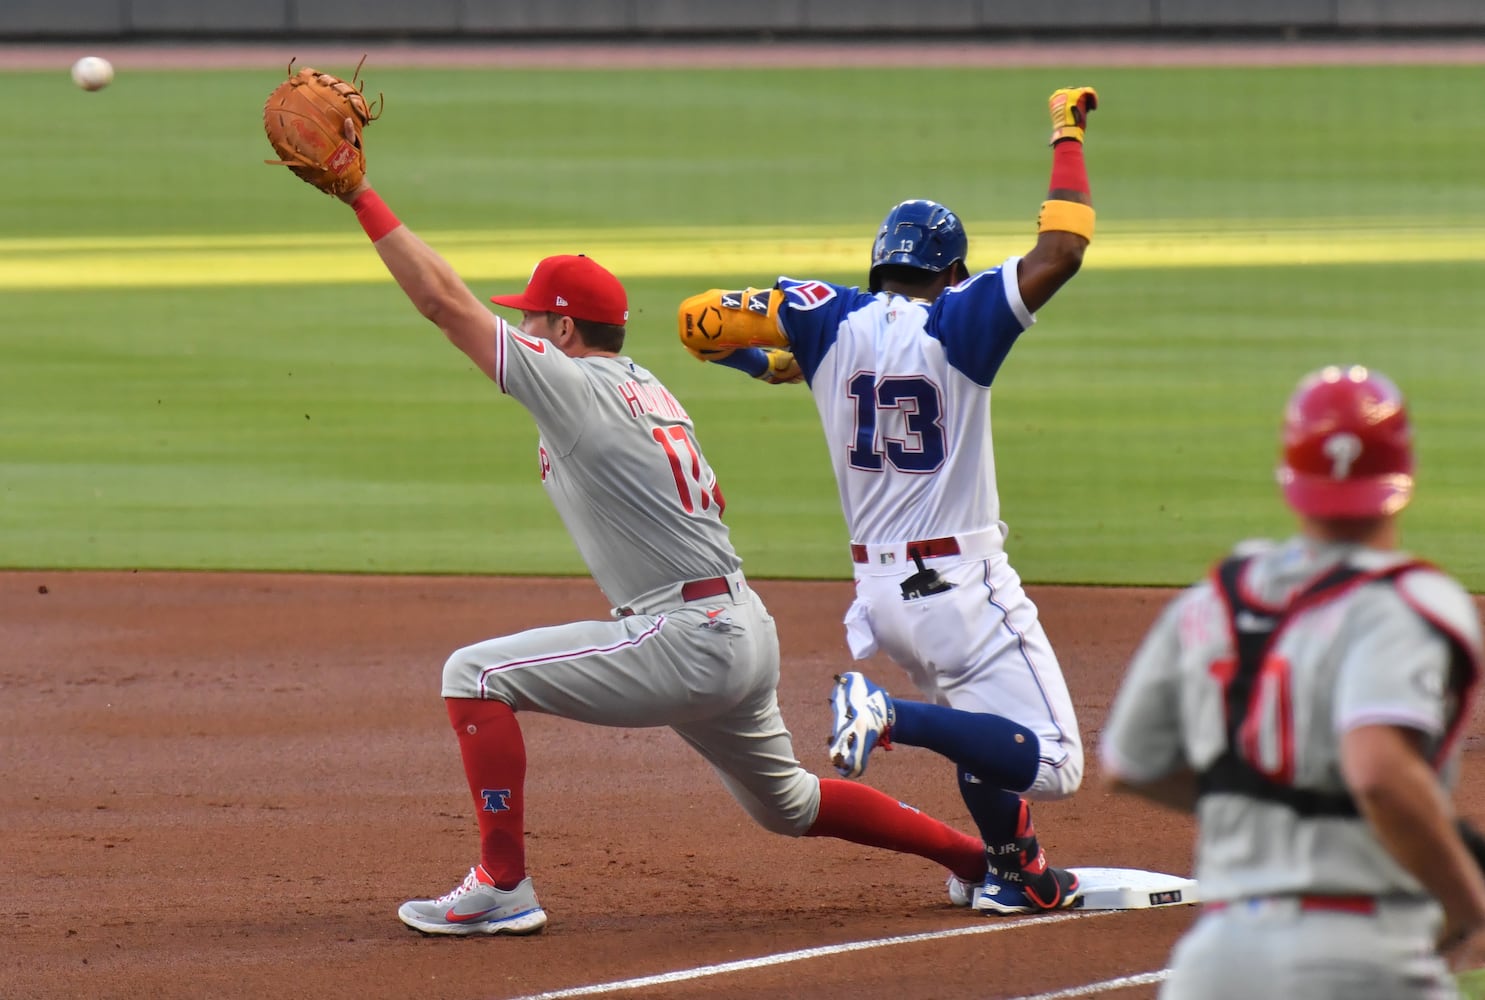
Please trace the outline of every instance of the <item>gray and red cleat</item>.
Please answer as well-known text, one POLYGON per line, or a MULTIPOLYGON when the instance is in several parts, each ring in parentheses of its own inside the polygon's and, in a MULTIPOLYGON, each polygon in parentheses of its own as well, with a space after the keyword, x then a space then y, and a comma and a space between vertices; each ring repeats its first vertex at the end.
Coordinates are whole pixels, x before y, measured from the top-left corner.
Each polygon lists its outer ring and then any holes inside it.
POLYGON ((511 890, 497 889, 481 864, 472 868, 461 884, 438 899, 408 901, 399 908, 398 917, 408 926, 425 934, 456 935, 495 934, 526 935, 539 933, 548 921, 538 901, 529 875, 511 890))

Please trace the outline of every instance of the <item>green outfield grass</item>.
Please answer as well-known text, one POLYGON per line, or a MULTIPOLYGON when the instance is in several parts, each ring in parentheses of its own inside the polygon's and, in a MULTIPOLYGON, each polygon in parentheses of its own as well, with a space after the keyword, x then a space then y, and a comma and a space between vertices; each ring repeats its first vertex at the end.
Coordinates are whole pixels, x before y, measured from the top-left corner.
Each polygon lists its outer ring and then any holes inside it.
MULTIPOLYGON (((1404 525, 1409 545, 1485 590, 1482 307, 1485 303, 1485 139, 1444 96, 1468 91, 1471 68, 940 71, 380 72, 370 66, 370 89, 388 94, 387 114, 367 132, 374 180, 406 221, 446 252, 480 293, 517 288, 540 255, 589 250, 627 279, 633 302, 630 350, 685 399, 728 496, 733 538, 754 576, 847 577, 844 530, 815 411, 802 387, 769 388, 689 360, 672 334, 675 302, 701 287, 768 282, 779 273, 857 282, 879 217, 901 197, 939 197, 970 221, 972 266, 1028 249, 1047 173, 1043 100, 1056 85, 1091 81, 1104 97, 1088 145, 1100 229, 1085 270, 1043 313, 998 377, 994 418, 1000 489, 1015 563, 1031 582, 1180 583, 1197 574, 1235 538, 1289 529, 1271 481, 1279 407, 1300 372, 1333 360, 1363 360, 1392 374, 1410 395, 1419 432, 1420 494, 1404 525)), ((76 92, 63 73, 3 73, 10 155, 0 161, 0 382, 0 566, 241 568, 415 572, 582 573, 582 565, 538 484, 533 423, 411 311, 344 209, 261 160, 270 154, 257 115, 281 68, 255 73, 128 73, 97 95, 76 92)))

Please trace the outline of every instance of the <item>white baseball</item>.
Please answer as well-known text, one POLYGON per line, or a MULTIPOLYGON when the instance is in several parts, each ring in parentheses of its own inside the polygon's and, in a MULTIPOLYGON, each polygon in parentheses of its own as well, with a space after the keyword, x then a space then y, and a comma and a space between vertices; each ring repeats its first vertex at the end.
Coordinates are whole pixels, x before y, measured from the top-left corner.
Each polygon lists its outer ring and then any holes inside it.
POLYGON ((88 91, 100 90, 112 81, 114 74, 113 65, 105 58, 94 56, 87 56, 78 60, 71 68, 71 76, 77 86, 88 91))

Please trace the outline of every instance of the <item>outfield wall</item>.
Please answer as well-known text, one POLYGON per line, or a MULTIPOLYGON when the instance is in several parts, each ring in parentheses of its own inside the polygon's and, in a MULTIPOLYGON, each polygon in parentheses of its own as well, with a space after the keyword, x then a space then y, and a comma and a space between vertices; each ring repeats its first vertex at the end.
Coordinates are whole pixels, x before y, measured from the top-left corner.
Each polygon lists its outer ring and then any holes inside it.
POLYGON ((875 32, 930 32, 994 36, 1061 31, 1070 23, 1084 29, 1154 34, 1233 31, 1379 34, 1426 31, 1485 31, 1485 3, 1480 0, 1175 0, 1063 0, 1055 5, 1019 0, 724 0, 218 0, 0 0, 0 39, 117 38, 189 37, 195 39, 292 36, 431 38, 591 37, 801 33, 807 35, 864 34, 875 32))

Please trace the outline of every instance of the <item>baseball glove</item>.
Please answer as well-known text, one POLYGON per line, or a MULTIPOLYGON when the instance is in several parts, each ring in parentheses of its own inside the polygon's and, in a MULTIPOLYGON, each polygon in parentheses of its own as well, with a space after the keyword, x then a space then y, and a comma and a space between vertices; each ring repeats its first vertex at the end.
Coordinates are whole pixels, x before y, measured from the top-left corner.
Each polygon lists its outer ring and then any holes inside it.
POLYGON ((288 78, 274 89, 265 104, 263 114, 266 135, 280 159, 264 161, 271 165, 285 165, 303 180, 327 194, 338 197, 355 189, 365 176, 365 159, 361 130, 381 115, 382 98, 368 104, 359 81, 360 63, 351 82, 306 67, 294 74, 291 60, 288 78))

